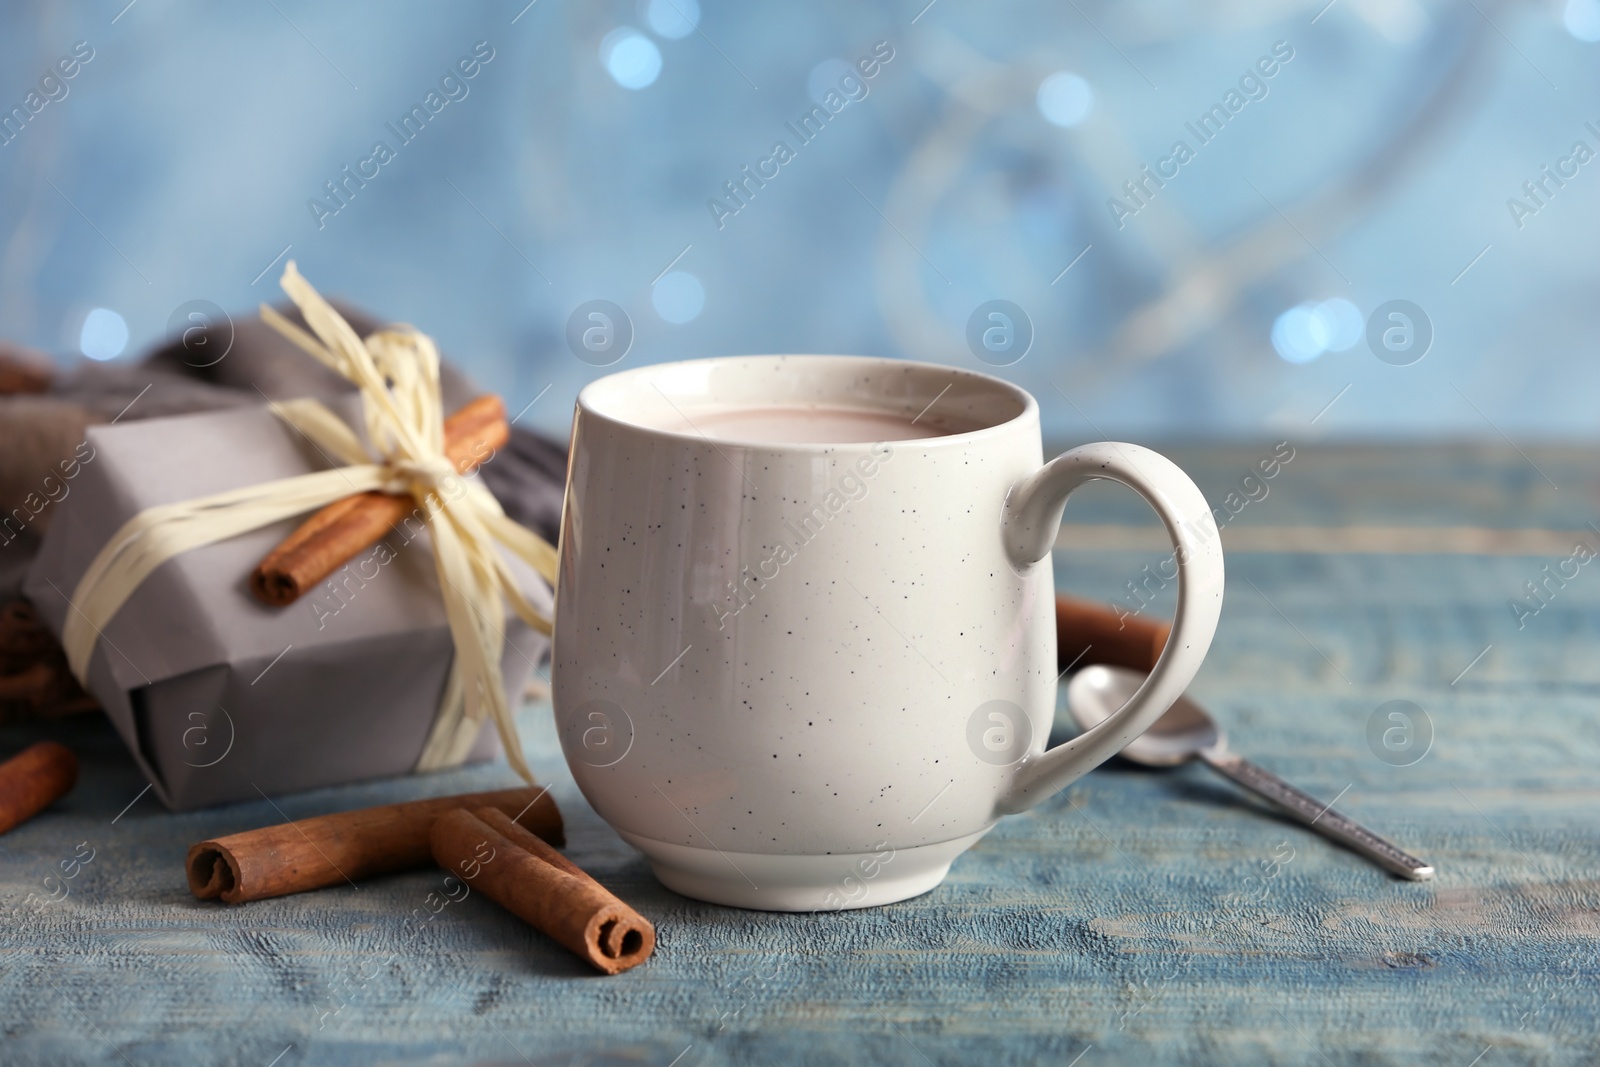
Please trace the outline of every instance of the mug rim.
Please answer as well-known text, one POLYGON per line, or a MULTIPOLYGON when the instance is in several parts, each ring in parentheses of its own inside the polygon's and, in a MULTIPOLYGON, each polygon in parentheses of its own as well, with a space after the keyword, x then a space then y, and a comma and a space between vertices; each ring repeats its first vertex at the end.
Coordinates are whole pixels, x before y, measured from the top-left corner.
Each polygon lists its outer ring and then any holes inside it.
POLYGON ((744 361, 828 360, 887 369, 905 369, 977 381, 1009 394, 1021 403, 1018 411, 1008 418, 968 431, 893 441, 894 447, 955 447, 984 443, 988 438, 1001 436, 1030 420, 1037 424, 1038 408, 1035 396, 1017 384, 990 374, 954 366, 895 357, 821 353, 770 353, 762 354, 715 356, 650 364, 609 374, 590 382, 581 389, 575 403, 576 410, 620 428, 652 437, 712 444, 716 447, 787 452, 830 452, 843 449, 871 447, 874 442, 790 442, 718 436, 714 438, 698 431, 667 429, 605 411, 597 404, 596 394, 604 389, 620 387, 625 379, 642 378, 683 369, 744 361))

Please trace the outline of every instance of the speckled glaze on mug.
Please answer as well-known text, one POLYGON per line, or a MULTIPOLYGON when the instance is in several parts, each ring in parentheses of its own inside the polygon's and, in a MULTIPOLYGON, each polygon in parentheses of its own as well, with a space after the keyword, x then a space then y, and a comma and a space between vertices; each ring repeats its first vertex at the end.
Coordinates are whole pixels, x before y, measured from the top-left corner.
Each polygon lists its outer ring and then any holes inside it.
POLYGON ((1043 464, 1037 404, 1027 392, 1000 379, 943 366, 849 356, 757 356, 650 366, 606 377, 584 388, 576 404, 562 532, 553 653, 554 707, 564 751, 581 791, 600 815, 646 855, 663 884, 689 897, 748 908, 802 911, 878 905, 928 892, 1001 815, 1030 808, 1110 757, 1157 719, 1190 683, 1211 641, 1222 604, 1223 566, 1218 533, 1203 495, 1171 461, 1139 445, 1088 444, 1043 464), (1098 728, 1046 751, 1058 679, 1050 554, 1068 494, 1094 478, 1122 482, 1147 498, 1173 539, 1179 571, 1178 612, 1166 651, 1138 695, 1098 728), (692 430, 696 410, 799 405, 858 408, 970 430, 918 439, 856 444, 777 443, 706 437, 692 430))

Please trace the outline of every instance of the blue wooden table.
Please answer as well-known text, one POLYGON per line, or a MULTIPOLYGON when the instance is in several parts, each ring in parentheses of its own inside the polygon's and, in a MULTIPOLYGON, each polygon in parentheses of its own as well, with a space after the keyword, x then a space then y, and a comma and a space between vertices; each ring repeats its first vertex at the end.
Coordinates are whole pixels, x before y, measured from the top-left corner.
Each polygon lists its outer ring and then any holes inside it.
MULTIPOLYGON (((512 784, 503 765, 286 797, 180 816, 161 811, 111 731, 96 719, 0 730, 0 753, 46 735, 67 741, 84 760, 80 787, 50 812, 0 839, 0 1063, 27 1064, 661 1064, 807 1063, 968 1064, 1595 1064, 1600 1049, 1600 563, 1528 600, 1525 586, 1571 557, 1577 538, 1597 548, 1595 462, 1574 450, 1304 449, 1223 528, 1229 571, 1222 627, 1193 693, 1223 721, 1237 748, 1436 864, 1435 882, 1404 884, 1258 806, 1197 765, 1159 773, 1110 764, 1035 811, 1006 820, 925 897, 876 910, 824 915, 759 914, 705 905, 669 893, 581 800, 561 760, 546 705, 533 702, 520 715, 532 763, 567 815, 571 857, 656 922, 660 946, 648 964, 617 978, 599 978, 557 946, 476 896, 445 908, 420 938, 403 937, 401 922, 442 880, 428 871, 233 908, 193 900, 182 876, 186 846, 208 836, 334 809, 512 784), (1412 702, 1410 735, 1384 735, 1395 700, 1412 702), (45 884, 64 859, 77 876, 45 884)), ((1073 503, 1057 560, 1061 589, 1110 601, 1166 552, 1142 504, 1097 485, 1073 503)), ((1267 448, 1172 450, 1219 505, 1267 448)))

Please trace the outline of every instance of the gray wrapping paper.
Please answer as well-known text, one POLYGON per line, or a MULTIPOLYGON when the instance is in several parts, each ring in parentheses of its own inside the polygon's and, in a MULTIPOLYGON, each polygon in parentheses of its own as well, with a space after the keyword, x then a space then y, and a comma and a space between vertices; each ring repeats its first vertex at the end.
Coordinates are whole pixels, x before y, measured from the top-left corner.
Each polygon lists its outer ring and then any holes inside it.
MULTIPOLYGON (((404 523, 383 540, 393 556, 367 548, 316 592, 285 608, 265 607, 249 593, 247 581, 251 569, 299 523, 297 518, 181 554, 153 571, 105 628, 90 663, 86 687, 99 700, 162 801, 175 811, 410 772, 435 717, 454 652, 426 532, 420 523, 404 523)), ((330 464, 311 443, 261 406, 89 428, 86 436, 93 450, 44 538, 22 589, 58 637, 72 607, 68 599, 96 554, 123 523, 143 509, 327 468, 330 464)), ((535 664, 545 653, 547 639, 508 613, 502 667, 509 701, 515 706, 535 664)), ((535 605, 550 613, 552 595, 536 574, 513 558, 509 562, 535 605)), ((493 725, 487 721, 470 758, 489 759, 499 750, 493 725)), ((345 399, 329 405, 359 430, 358 404, 345 399)))

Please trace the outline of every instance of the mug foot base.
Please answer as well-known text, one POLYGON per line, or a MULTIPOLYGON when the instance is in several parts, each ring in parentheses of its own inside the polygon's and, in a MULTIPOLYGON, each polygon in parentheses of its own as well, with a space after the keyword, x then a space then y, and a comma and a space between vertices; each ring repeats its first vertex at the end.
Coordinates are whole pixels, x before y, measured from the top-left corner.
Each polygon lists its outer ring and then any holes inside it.
POLYGON ((944 879, 953 860, 987 833, 987 829, 967 836, 932 844, 857 854, 795 855, 731 852, 680 845, 619 831, 621 837, 646 855, 659 882, 684 896, 712 903, 756 910, 794 912, 825 911, 870 907, 905 900, 930 891, 944 879))

